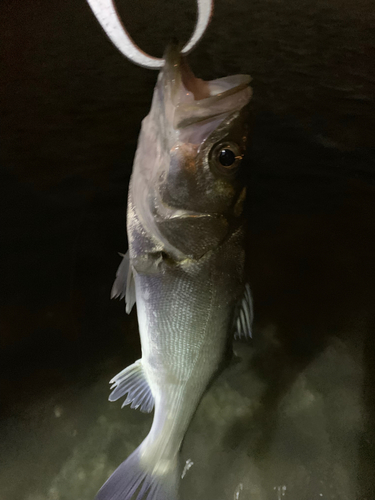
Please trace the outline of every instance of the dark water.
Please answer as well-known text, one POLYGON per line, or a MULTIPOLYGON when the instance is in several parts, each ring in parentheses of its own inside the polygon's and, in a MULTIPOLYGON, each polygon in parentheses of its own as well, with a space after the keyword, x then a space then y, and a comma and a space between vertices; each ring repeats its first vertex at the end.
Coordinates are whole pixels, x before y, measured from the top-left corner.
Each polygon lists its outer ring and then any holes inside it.
MULTIPOLYGON (((181 460, 194 462, 181 483, 181 499, 244 500, 372 500, 375 496, 375 401, 374 392, 375 266, 375 197, 374 110, 375 70, 374 1, 223 1, 217 1, 214 19, 204 39, 189 59, 197 75, 208 79, 238 72, 251 73, 254 87, 252 149, 248 158, 247 273, 253 290, 256 315, 253 344, 235 344, 240 360, 221 375, 204 398, 184 442, 181 460)), ((2 77, 0 85, 2 126, 0 185, 1 255, 0 345, 1 349, 0 500, 90 500, 107 476, 140 442, 150 427, 151 417, 107 402, 109 378, 140 355, 136 316, 125 317, 123 305, 108 300, 119 258, 116 252, 126 250, 125 215, 127 187, 141 119, 148 111, 156 74, 127 63, 104 36, 84 1, 3 0, 0 13, 2 77)), ((130 31, 143 49, 159 56, 172 34, 187 40, 194 23, 194 2, 124 1, 118 5, 130 31)))

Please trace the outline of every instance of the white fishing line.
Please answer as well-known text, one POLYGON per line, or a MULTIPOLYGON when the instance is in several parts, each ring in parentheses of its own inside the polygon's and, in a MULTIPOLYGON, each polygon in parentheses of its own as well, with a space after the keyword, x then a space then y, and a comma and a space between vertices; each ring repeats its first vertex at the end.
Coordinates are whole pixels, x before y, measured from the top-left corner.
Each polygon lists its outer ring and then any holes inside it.
MULTIPOLYGON (((147 54, 137 46, 128 33, 117 11, 115 4, 113 0, 87 0, 94 14, 109 38, 122 54, 136 64, 149 69, 160 69, 164 64, 164 59, 151 56, 147 54)), ((182 50, 183 55, 189 53, 198 43, 204 34, 209 23, 212 13, 214 0, 197 0, 198 13, 197 20, 193 34, 182 50)))

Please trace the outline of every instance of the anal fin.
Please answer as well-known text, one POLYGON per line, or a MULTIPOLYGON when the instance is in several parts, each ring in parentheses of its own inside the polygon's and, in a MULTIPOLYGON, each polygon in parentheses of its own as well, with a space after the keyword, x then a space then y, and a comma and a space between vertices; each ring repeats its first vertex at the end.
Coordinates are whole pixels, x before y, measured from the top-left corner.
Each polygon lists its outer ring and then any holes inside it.
POLYGON ((141 358, 116 375, 110 382, 112 391, 109 397, 109 401, 115 401, 128 394, 122 405, 122 407, 129 404, 135 409, 139 408, 143 412, 148 413, 152 411, 154 404, 154 399, 143 368, 141 358))
POLYGON ((251 339, 252 337, 253 308, 253 304, 252 297, 250 287, 246 282, 244 294, 238 306, 236 313, 234 325, 236 339, 240 338, 251 339))

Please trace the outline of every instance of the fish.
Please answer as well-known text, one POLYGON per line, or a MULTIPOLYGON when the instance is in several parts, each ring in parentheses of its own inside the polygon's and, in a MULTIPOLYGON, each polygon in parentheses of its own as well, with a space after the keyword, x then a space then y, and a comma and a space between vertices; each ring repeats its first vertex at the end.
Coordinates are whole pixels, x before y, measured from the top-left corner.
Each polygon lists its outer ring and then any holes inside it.
POLYGON ((98 492, 95 500, 129 500, 133 498, 153 500, 177 500, 179 484, 179 451, 189 424, 206 389, 225 364, 233 336, 250 338, 253 310, 250 288, 244 278, 244 234, 243 209, 246 193, 242 172, 247 136, 247 106, 252 96, 249 75, 235 75, 208 81, 195 77, 177 43, 171 43, 164 54, 165 64, 159 73, 149 114, 143 119, 129 185, 127 215, 128 252, 124 255, 116 276, 111 296, 125 298, 127 314, 136 306, 142 352, 142 357, 113 378, 109 400, 116 401, 125 396, 124 404, 154 414, 150 432, 141 444, 113 473, 98 492))

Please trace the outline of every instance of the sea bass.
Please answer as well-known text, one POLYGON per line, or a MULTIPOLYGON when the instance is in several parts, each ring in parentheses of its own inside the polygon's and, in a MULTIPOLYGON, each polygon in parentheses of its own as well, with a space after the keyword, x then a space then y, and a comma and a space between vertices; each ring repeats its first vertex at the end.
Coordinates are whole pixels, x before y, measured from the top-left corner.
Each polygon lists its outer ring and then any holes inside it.
POLYGON ((172 44, 167 50, 164 65, 158 77, 149 115, 143 120, 129 188, 127 222, 129 249, 119 268, 112 292, 113 296, 125 297, 128 314, 136 302, 142 350, 142 358, 112 378, 111 402, 127 395, 124 404, 148 412, 155 408, 151 430, 143 442, 117 469, 99 491, 96 500, 129 500, 133 498, 155 500, 176 500, 178 496, 178 453, 191 419, 208 385, 221 366, 233 335, 251 336, 252 307, 249 287, 244 282, 244 259, 242 211, 246 191, 239 178, 246 139, 246 106, 251 98, 250 77, 245 75, 231 76, 207 82, 195 77, 176 46, 172 44))

